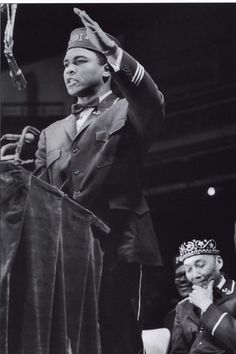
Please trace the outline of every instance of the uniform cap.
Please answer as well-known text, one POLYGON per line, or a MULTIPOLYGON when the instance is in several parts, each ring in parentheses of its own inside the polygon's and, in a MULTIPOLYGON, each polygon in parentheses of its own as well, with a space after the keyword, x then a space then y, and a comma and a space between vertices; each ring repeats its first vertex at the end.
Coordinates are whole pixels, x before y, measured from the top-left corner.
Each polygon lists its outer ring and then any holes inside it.
MULTIPOLYGON (((80 27, 82 28, 77 28, 72 31, 70 35, 70 38, 68 44, 67 50, 73 48, 83 48, 100 53, 100 54, 105 55, 95 47, 89 39, 87 35, 87 32, 85 27, 80 27)), ((111 39, 119 46, 120 46, 120 42, 114 37, 111 35, 106 33, 109 37, 111 39)))

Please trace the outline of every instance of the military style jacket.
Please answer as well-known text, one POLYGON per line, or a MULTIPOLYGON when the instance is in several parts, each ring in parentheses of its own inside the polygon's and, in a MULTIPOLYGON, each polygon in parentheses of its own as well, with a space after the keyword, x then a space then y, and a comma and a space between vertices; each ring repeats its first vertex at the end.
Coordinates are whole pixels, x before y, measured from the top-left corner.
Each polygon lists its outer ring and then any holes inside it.
POLYGON ((206 354, 210 353, 219 354, 232 354, 236 353, 236 288, 234 280, 228 279, 222 288, 217 294, 213 304, 201 315, 198 314, 197 308, 192 305, 187 299, 182 300, 176 307, 176 317, 171 339, 171 354, 206 354))
POLYGON ((77 131, 76 126, 76 116, 72 114, 62 120, 55 122, 41 132, 36 158, 36 167, 35 174, 49 183, 54 185, 63 190, 73 199, 96 214, 111 227, 111 234, 121 258, 129 262, 138 262, 146 264, 160 265, 162 263, 159 248, 150 217, 149 209, 140 187, 140 173, 146 152, 159 131, 164 115, 164 103, 163 96, 149 75, 139 63, 124 50, 119 70, 112 72, 112 77, 124 97, 119 99, 113 94, 103 100, 77 131))

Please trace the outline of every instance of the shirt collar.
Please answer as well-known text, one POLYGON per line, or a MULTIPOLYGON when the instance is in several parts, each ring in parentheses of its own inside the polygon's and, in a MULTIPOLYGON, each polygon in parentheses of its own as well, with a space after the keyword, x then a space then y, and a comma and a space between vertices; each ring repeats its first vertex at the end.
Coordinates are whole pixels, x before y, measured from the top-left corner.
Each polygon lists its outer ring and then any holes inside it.
POLYGON ((112 90, 110 90, 104 94, 103 95, 99 97, 99 104, 101 102, 112 93, 112 90))
POLYGON ((222 275, 221 274, 221 278, 220 281, 217 286, 217 288, 222 289, 222 288, 224 285, 226 281, 225 277, 222 275))
POLYGON ((100 103, 101 102, 112 93, 112 90, 107 91, 105 94, 104 94, 99 97, 98 96, 99 102, 100 103))

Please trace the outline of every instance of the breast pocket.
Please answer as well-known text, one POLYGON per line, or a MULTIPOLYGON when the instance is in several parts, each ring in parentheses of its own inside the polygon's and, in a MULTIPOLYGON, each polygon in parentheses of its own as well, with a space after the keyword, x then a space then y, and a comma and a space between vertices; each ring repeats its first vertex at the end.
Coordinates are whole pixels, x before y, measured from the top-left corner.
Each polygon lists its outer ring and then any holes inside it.
POLYGON ((97 167, 100 168, 108 166, 112 164, 117 163, 124 160, 125 154, 125 140, 127 140, 125 136, 125 119, 123 118, 117 121, 110 129, 98 131, 96 133, 96 142, 99 146, 98 150, 97 161, 97 167))
POLYGON ((61 154, 61 150, 60 149, 57 149, 53 150, 47 153, 46 164, 47 162, 47 168, 49 168, 54 162, 60 158, 61 154))

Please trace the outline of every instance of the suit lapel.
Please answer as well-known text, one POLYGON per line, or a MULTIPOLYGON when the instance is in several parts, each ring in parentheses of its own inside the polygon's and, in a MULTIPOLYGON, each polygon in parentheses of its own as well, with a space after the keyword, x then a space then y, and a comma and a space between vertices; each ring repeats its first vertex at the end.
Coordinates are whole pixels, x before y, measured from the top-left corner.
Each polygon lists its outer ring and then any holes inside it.
POLYGON ((193 305, 189 303, 188 312, 188 316, 194 323, 199 324, 200 313, 199 316, 195 310, 194 312, 194 307, 193 305))
POLYGON ((80 127, 76 134, 75 138, 77 138, 80 133, 86 128, 96 119, 96 115, 92 112, 89 116, 80 127))
POLYGON ((77 132, 76 125, 76 119, 74 115, 72 114, 66 118, 63 122, 63 125, 66 132, 71 141, 73 141, 76 135, 76 130, 77 132))
POLYGON ((112 93, 106 97, 101 103, 99 103, 98 110, 101 114, 103 112, 111 106, 117 101, 118 101, 119 98, 113 93, 112 93))

